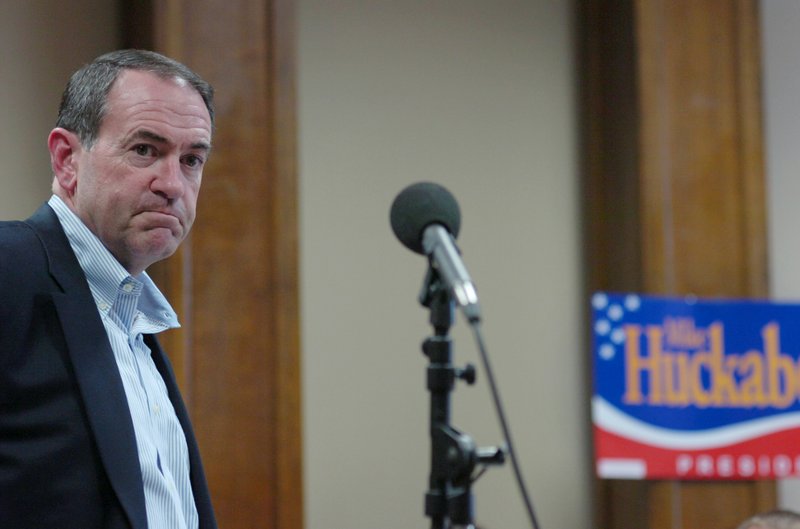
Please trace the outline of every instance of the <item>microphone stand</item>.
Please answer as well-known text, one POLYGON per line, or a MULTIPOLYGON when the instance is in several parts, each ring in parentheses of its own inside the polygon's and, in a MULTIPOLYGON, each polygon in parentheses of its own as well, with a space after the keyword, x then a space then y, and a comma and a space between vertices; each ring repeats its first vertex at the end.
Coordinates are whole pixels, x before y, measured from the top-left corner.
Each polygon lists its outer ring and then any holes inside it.
POLYGON ((431 529, 448 529, 454 526, 462 526, 470 529, 474 528, 474 508, 471 487, 473 480, 473 470, 477 464, 502 464, 506 456, 501 448, 477 449, 471 437, 458 431, 450 425, 450 395, 458 378, 473 385, 476 374, 474 366, 468 363, 462 370, 452 365, 452 341, 448 333, 454 321, 455 304, 449 291, 440 280, 435 269, 430 265, 418 300, 431 311, 429 319, 435 333, 423 342, 422 351, 430 359, 427 374, 427 388, 431 395, 430 404, 431 467, 428 492, 425 497, 425 515, 431 518, 431 529))

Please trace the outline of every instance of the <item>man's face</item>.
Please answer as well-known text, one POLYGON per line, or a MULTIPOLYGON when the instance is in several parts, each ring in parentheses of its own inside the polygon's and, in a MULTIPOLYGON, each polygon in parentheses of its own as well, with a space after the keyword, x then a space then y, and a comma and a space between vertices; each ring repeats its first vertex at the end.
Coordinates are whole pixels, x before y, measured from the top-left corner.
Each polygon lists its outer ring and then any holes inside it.
POLYGON ((108 95, 107 111, 92 149, 78 148, 76 154, 76 186, 71 205, 81 219, 101 240, 122 265, 133 275, 137 275, 151 264, 172 255, 193 225, 203 168, 209 153, 212 132, 210 116, 202 98, 190 85, 178 80, 166 80, 146 72, 130 70, 121 73, 108 95))

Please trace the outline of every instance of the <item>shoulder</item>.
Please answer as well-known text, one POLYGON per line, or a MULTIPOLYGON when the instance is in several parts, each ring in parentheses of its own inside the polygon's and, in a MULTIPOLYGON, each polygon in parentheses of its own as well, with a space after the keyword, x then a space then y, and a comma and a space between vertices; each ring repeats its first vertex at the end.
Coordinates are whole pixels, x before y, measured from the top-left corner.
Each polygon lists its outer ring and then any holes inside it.
POLYGON ((0 357, 20 347, 18 340, 22 339, 25 329, 30 329, 37 294, 51 289, 51 285, 47 254, 35 231, 23 221, 0 222, 0 319, 3 323, 0 327, 0 357))
POLYGON ((27 220, 11 221, 0 221, 0 266, 12 264, 16 266, 26 262, 39 263, 47 265, 48 260, 57 263, 65 249, 71 251, 69 244, 57 216, 48 203, 43 203, 27 220))
POLYGON ((48 277, 49 263, 47 252, 44 244, 34 229, 24 221, 2 221, 0 225, 0 284, 4 289, 17 290, 26 286, 33 287, 38 283, 37 277, 43 279, 48 277))
POLYGON ((38 241, 38 237, 30 225, 23 221, 0 221, 0 244, 5 248, 11 248, 23 245, 28 245, 33 242, 38 241))
POLYGON ((39 237, 35 231, 30 225, 23 221, 0 221, 0 262, 5 263, 12 261, 18 261, 32 256, 44 254, 44 247, 39 237))

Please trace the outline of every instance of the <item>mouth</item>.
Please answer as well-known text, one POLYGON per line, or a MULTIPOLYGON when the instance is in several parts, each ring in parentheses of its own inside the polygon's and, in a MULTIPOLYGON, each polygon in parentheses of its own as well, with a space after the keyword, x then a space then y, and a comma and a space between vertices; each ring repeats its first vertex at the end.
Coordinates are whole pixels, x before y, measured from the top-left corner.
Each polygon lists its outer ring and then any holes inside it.
POLYGON ((166 228, 176 233, 179 233, 183 231, 183 221, 175 214, 162 211, 152 210, 147 210, 140 213, 139 216, 144 219, 145 226, 147 229, 166 228))

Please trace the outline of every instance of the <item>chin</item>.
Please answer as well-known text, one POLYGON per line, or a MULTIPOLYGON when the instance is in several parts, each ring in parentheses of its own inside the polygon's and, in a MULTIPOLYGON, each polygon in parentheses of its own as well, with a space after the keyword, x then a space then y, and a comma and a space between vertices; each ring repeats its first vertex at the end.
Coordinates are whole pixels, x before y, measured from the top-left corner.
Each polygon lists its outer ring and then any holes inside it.
POLYGON ((151 263, 151 264, 165 259, 169 257, 175 253, 179 247, 180 241, 173 237, 169 239, 156 240, 150 239, 147 244, 140 247, 138 254, 141 256, 142 260, 151 263))

